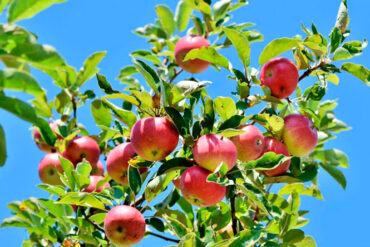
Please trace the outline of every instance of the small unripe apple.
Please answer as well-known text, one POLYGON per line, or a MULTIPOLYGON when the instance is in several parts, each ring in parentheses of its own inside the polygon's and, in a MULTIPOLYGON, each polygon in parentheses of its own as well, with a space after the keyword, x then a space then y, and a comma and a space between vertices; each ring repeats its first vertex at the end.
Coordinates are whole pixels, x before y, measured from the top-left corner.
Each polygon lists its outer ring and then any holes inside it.
POLYGON ((263 153, 264 141, 264 137, 260 130, 256 127, 253 125, 246 125, 239 128, 244 131, 246 131, 245 132, 239 135, 231 137, 230 140, 233 142, 237 149, 238 153, 238 159, 244 162, 254 160, 261 156, 262 151, 263 153))
POLYGON ((318 136, 317 131, 314 125, 309 118, 303 115, 299 114, 290 114, 284 118, 284 128, 282 138, 287 148, 292 155, 299 157, 303 157, 312 152, 316 145, 318 140, 318 136))
POLYGON ((184 197, 187 201, 193 205, 201 207, 206 207, 214 205, 221 201, 224 197, 226 192, 226 187, 220 185, 212 182, 208 182, 207 179, 208 175, 212 173, 208 171, 197 166, 193 166, 186 169, 181 176, 180 181, 180 189, 184 197))
POLYGON ((184 61, 183 61, 185 57, 188 52, 194 49, 198 49, 202 47, 209 47, 209 41, 205 38, 201 36, 193 35, 189 35, 181 38, 177 43, 175 47, 175 57, 176 61, 181 68, 191 73, 199 73, 204 71, 209 67, 210 63, 206 61, 199 59, 195 59, 184 61))
POLYGON ((86 136, 75 137, 68 145, 63 155, 66 159, 70 160, 75 166, 85 158, 91 165, 92 167, 96 166, 97 161, 98 162, 100 154, 100 150, 98 145, 96 141, 90 137, 86 136))
POLYGON ((52 185, 60 185, 64 186, 64 185, 61 180, 59 175, 58 172, 62 173, 63 171, 59 158, 60 154, 58 153, 50 153, 45 155, 39 164, 38 170, 39 174, 39 176, 42 182, 45 183, 52 185))
POLYGON ((194 159, 199 166, 203 168, 213 172, 222 162, 226 164, 229 170, 233 168, 237 160, 237 150, 235 146, 232 141, 227 138, 220 135, 214 134, 208 134, 200 137, 196 142, 193 148, 193 155, 194 159))
POLYGON ((104 167, 101 161, 100 160, 95 164, 97 165, 93 165, 92 163, 92 168, 91 175, 98 175, 103 176, 104 174, 104 167))
MULTIPOLYGON (((283 143, 276 139, 272 137, 265 137, 264 144, 264 149, 263 153, 269 152, 273 152, 277 154, 282 154, 288 157, 290 156, 290 155, 286 147, 283 143)), ((283 174, 287 172, 289 169, 291 161, 287 160, 288 161, 283 162, 273 169, 264 171, 264 175, 271 177, 272 176, 278 176, 283 174)))
POLYGON ((99 181, 104 179, 104 177, 102 176, 95 175, 91 175, 90 178, 90 182, 89 186, 84 189, 84 192, 90 192, 88 193, 95 192, 100 192, 104 189, 106 188, 110 188, 109 182, 103 185, 98 188, 96 188, 97 185, 99 181))
MULTIPOLYGON (((35 142, 38 147, 41 151, 49 153, 55 151, 55 148, 49 145, 43 141, 41 134, 38 128, 34 128, 32 135, 35 142)), ((52 130, 56 135, 58 139, 63 139, 61 138, 63 137, 56 133, 56 131, 58 127, 58 123, 56 122, 50 122, 49 125, 52 130)))
POLYGON ((298 70, 295 64, 291 60, 284 58, 275 58, 268 61, 263 67, 261 71, 260 80, 262 85, 269 87, 271 91, 271 95, 281 99, 289 97, 295 90, 297 86, 299 78, 298 70))
POLYGON ((137 244, 141 241, 145 234, 146 227, 145 220, 143 216, 136 208, 124 205, 119 205, 121 206, 116 206, 109 211, 106 216, 104 222, 104 227, 106 235, 111 242, 112 243, 117 246, 129 246, 137 244))
POLYGON ((164 117, 150 117, 141 119, 135 123, 131 131, 131 142, 134 149, 137 154, 144 159, 150 161, 158 161, 162 160, 175 150, 178 143, 179 137, 178 131, 174 125, 171 121, 164 117))

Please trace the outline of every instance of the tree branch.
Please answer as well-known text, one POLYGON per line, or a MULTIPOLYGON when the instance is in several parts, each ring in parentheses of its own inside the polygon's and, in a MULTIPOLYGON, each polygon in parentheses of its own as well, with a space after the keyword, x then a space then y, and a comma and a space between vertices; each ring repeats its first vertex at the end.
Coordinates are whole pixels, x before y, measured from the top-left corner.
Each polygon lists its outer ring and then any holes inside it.
POLYGON ((148 234, 162 239, 164 240, 173 242, 178 243, 181 241, 176 239, 166 237, 152 232, 148 232, 148 234))
POLYGON ((82 208, 81 212, 84 217, 84 219, 90 223, 90 224, 94 226, 94 228, 100 231, 106 232, 105 231, 102 227, 99 226, 89 219, 89 218, 86 214, 84 210, 82 208))
POLYGON ((234 236, 237 234, 237 221, 235 213, 235 197, 237 196, 233 195, 230 199, 231 209, 231 214, 232 224, 232 228, 234 236))
POLYGON ((174 76, 170 79, 169 84, 171 84, 176 78, 179 74, 183 72, 183 69, 178 70, 180 71, 175 72, 174 76))
POLYGON ((300 76, 298 81, 300 81, 304 79, 304 78, 308 76, 314 71, 319 68, 323 65, 324 65, 324 63, 322 60, 320 63, 312 67, 310 67, 300 76))

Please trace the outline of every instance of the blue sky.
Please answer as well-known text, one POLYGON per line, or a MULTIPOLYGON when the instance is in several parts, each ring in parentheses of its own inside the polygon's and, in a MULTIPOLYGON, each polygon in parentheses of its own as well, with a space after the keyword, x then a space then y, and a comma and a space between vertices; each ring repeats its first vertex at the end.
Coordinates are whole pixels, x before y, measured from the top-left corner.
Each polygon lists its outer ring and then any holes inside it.
MULTIPOLYGON (((326 98, 331 99, 339 98, 339 105, 336 112, 337 117, 353 127, 351 131, 340 134, 338 138, 330 142, 328 147, 340 149, 347 153, 350 159, 350 168, 344 171, 348 181, 346 192, 330 177, 324 171, 320 171, 319 184, 325 201, 303 197, 302 202, 302 209, 311 210, 308 215, 310 222, 304 229, 307 234, 314 236, 318 246, 370 246, 366 238, 370 216, 367 212, 370 201, 367 182, 368 178, 366 171, 369 164, 367 157, 369 133, 369 88, 359 80, 342 72, 339 86, 330 85, 326 98)), ((100 65, 100 73, 106 75, 116 89, 124 88, 115 79, 121 67, 130 64, 129 53, 135 50, 149 48, 144 40, 133 34, 132 30, 151 22, 156 18, 154 8, 155 4, 166 3, 174 9, 177 1, 171 0, 149 0, 124 1, 120 0, 102 1, 94 0, 78 0, 56 5, 33 18, 18 23, 38 35, 40 43, 53 45, 71 65, 79 68, 87 56, 96 51, 107 50, 107 55, 100 65)), ((266 44, 277 37, 291 37, 298 33, 302 34, 300 27, 301 22, 308 26, 314 22, 321 33, 328 34, 334 24, 340 0, 316 0, 306 1, 286 0, 282 1, 262 0, 251 0, 249 5, 234 13, 235 22, 253 22, 257 24, 256 28, 264 34, 265 41, 252 44, 252 65, 258 67, 258 55, 266 44)), ((0 111, 0 122, 6 131, 8 151, 8 160, 6 165, 0 169, 0 219, 10 216, 6 203, 31 197, 47 197, 45 193, 35 187, 40 183, 37 170, 38 164, 43 155, 34 144, 29 129, 30 125, 3 111, 0 111)), ((368 16, 370 1, 352 1, 348 2, 350 18, 351 40, 361 40, 370 36, 368 16)), ((212 96, 229 96, 235 86, 233 82, 212 69, 208 69, 205 73, 198 75, 200 79, 213 81, 209 91, 212 96)), ((1 243, 9 247, 21 246, 21 242, 26 236, 24 229, 7 228, 0 230, 1 243)), ((79 110, 79 117, 91 133, 99 133, 89 113, 90 105, 79 110)), ((59 91, 45 75, 35 72, 40 84, 49 91, 50 98, 54 97, 59 91)), ((143 241, 137 246, 167 246, 166 242, 152 238, 143 241)), ((352 61, 369 67, 370 51, 366 49, 363 55, 352 61)), ((237 66, 238 62, 235 51, 230 49, 223 53, 237 66)), ((96 80, 91 80, 84 87, 97 89, 96 80)), ((5 17, 0 17, 3 23, 5 17)))

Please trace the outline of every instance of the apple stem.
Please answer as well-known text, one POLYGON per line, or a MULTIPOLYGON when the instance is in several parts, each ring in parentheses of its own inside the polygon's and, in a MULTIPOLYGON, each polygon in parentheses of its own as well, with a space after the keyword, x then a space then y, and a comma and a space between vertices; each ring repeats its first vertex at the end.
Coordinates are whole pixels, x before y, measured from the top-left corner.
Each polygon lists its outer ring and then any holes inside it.
POLYGON ((180 241, 176 239, 166 237, 152 232, 148 232, 148 234, 162 239, 168 241, 174 242, 176 243, 180 243, 180 241))

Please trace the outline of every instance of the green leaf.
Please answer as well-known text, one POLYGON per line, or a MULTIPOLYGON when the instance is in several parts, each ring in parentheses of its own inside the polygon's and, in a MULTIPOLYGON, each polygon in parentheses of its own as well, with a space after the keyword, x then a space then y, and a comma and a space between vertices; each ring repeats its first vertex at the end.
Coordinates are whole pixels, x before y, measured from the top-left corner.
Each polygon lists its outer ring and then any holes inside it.
POLYGON ((132 104, 132 105, 139 106, 140 104, 138 100, 133 96, 121 93, 117 93, 113 94, 105 96, 106 99, 122 99, 132 104))
POLYGON ((131 53, 131 56, 142 58, 147 60, 153 62, 154 65, 161 65, 163 66, 161 61, 158 57, 158 56, 149 51, 145 50, 138 50, 131 53))
POLYGON ((8 15, 8 22, 10 23, 24 19, 33 17, 34 15, 43 10, 49 7, 54 4, 59 3, 65 2, 67 0, 13 0, 9 8, 8 15))
POLYGON ((342 65, 341 69, 355 76, 364 82, 369 86, 370 86, 370 71, 365 67, 361 65, 356 64, 347 62, 347 63, 342 64, 342 65))
POLYGON ((98 224, 98 225, 103 223, 105 219, 106 215, 106 213, 96 213, 98 214, 94 214, 88 218, 91 220, 97 224, 98 224))
POLYGON ((164 190, 167 186, 176 176, 176 172, 170 172, 157 176, 156 176, 151 180, 148 183, 146 187, 144 192, 145 194, 145 199, 149 202, 153 200, 156 196, 164 190))
POLYGON ((284 119, 276 115, 270 115, 267 113, 263 113, 265 114, 261 114, 255 115, 252 119, 254 120, 260 124, 268 130, 272 132, 273 132, 276 137, 280 137, 282 134, 282 133, 284 126, 284 119))
POLYGON ((223 30, 228 38, 231 42, 237 51, 239 58, 242 62, 245 67, 249 66, 250 62, 250 47, 248 38, 244 36, 242 32, 239 31, 234 29, 224 28, 223 30))
POLYGON ((5 133, 3 128, 0 124, 0 167, 4 165, 7 158, 6 143, 5 133))
POLYGON ((155 8, 157 15, 162 25, 167 32, 170 35, 174 33, 176 29, 176 24, 174 19, 173 14, 171 10, 168 6, 164 5, 157 5, 155 8))
POLYGON ((340 170, 335 166, 333 166, 329 164, 324 163, 320 163, 321 167, 322 167, 338 182, 342 187, 344 190, 346 187, 346 183, 347 185, 346 179, 341 170, 340 170))
POLYGON ((129 185, 131 189, 135 194, 135 195, 139 194, 139 193, 141 189, 141 185, 142 181, 141 180, 141 176, 139 172, 138 168, 134 167, 130 165, 129 168, 128 175, 129 185))
POLYGON ((225 68, 225 69, 229 69, 230 65, 229 61, 223 56, 217 52, 215 48, 211 47, 204 47, 197 49, 193 49, 185 55, 184 61, 195 59, 200 59, 225 68))
POLYGON ((87 187, 90 183, 90 175, 92 168, 89 162, 88 162, 84 159, 83 161, 77 164, 76 169, 77 170, 73 170, 72 173, 74 177, 79 189, 82 189, 87 187))
POLYGON ((244 116, 238 115, 234 115, 225 121, 221 124, 218 130, 220 131, 228 129, 233 129, 238 127, 244 122, 248 120, 249 119, 244 116))
POLYGON ((105 76, 100 74, 96 74, 96 75, 98 82, 99 87, 107 94, 119 93, 119 91, 115 90, 114 91, 111 85, 107 80, 105 76))
POLYGON ((304 232, 302 230, 296 229, 290 229, 283 237, 283 238, 284 243, 289 243, 291 244, 302 241, 304 238, 304 232))
POLYGON ((342 35, 340 29, 338 27, 334 27, 330 35, 330 53, 333 53, 339 46, 342 41, 342 35))
POLYGON ((348 168, 349 167, 349 163, 348 156, 343 152, 337 149, 329 149, 327 150, 318 150, 311 153, 310 156, 311 158, 321 160, 319 161, 330 163, 328 164, 333 165, 337 166, 338 165, 344 168, 348 168))
POLYGON ((286 156, 285 156, 281 154, 277 154, 273 152, 267 152, 263 154, 263 156, 256 160, 254 160, 247 162, 244 167, 246 168, 244 169, 266 170, 268 170, 272 169, 276 167, 287 160, 286 156))
POLYGON ((113 112, 118 119, 124 123, 130 128, 136 123, 136 116, 133 112, 125 110, 116 106, 108 101, 104 98, 102 98, 102 99, 113 112))
POLYGON ((96 52, 89 56, 85 61, 83 66, 80 70, 77 75, 77 79, 76 81, 77 87, 81 87, 84 83, 93 77, 99 70, 97 66, 107 53, 104 51, 102 52, 96 52))
POLYGON ((157 172, 158 177, 160 175, 174 171, 175 171, 193 166, 193 165, 188 159, 181 157, 178 157, 168 160, 160 166, 157 172))
POLYGON ((344 33, 348 25, 349 21, 347 5, 347 0, 342 0, 342 1, 339 8, 335 25, 335 27, 339 28, 342 33, 344 33))
POLYGON ((66 204, 80 206, 96 208, 106 211, 104 204, 91 193, 77 192, 70 192, 62 196, 60 200, 55 203, 62 204, 66 204))
POLYGON ((108 107, 106 107, 102 100, 97 99, 93 101, 91 105, 91 111, 96 124, 98 125, 102 125, 108 127, 110 126, 112 120, 112 116, 108 107))
POLYGON ((232 0, 219 0, 221 1, 217 1, 213 6, 213 8, 214 18, 216 22, 221 19, 224 18, 228 11, 230 6, 231 6, 232 2, 232 0))
POLYGON ((50 193, 51 194, 58 195, 56 196, 61 196, 65 194, 66 193, 64 188, 61 186, 57 186, 46 184, 39 184, 41 185, 37 185, 37 187, 46 191, 50 193))
POLYGON ((188 132, 187 126, 184 119, 181 115, 175 108, 171 107, 165 107, 165 109, 166 113, 170 116, 176 127, 181 136, 185 136, 188 132))
POLYGON ((245 133, 245 131, 240 129, 234 129, 228 128, 230 129, 226 129, 219 132, 220 135, 228 138, 231 137, 239 135, 245 133))
POLYGON ((70 161, 60 156, 59 159, 65 175, 67 179, 68 184, 67 184, 69 188, 71 188, 73 191, 75 188, 76 183, 75 178, 73 175, 74 166, 73 165, 70 161))
POLYGON ((217 97, 214 101, 214 108, 223 120, 226 120, 230 118, 236 114, 236 107, 235 103, 233 99, 229 97, 217 97))
POLYGON ((2 221, 1 228, 6 227, 17 227, 26 228, 31 227, 31 224, 27 221, 17 216, 13 216, 8 218, 7 218, 2 221))
POLYGON ((158 90, 160 83, 160 79, 158 75, 149 65, 142 61, 137 59, 133 58, 133 61, 137 70, 142 74, 149 86, 149 87, 153 89, 156 94, 159 94, 159 88, 158 90))
POLYGON ((327 46, 324 41, 322 36, 319 34, 315 34, 309 37, 304 40, 304 45, 314 52, 314 54, 318 56, 322 56, 323 54, 327 54, 327 46))
POLYGON ((311 236, 305 236, 305 238, 301 241, 294 244, 295 247, 317 247, 317 246, 314 240, 311 236))
POLYGON ((192 7, 183 0, 182 0, 180 1, 179 1, 176 9, 175 18, 176 24, 179 31, 181 32, 185 30, 187 28, 190 17, 193 11, 192 7))
POLYGON ((299 194, 302 195, 306 195, 315 197, 319 199, 323 200, 322 194, 321 193, 317 187, 313 184, 310 186, 312 187, 306 186, 302 183, 297 183, 299 184, 288 184, 283 187, 280 189, 278 194, 281 195, 288 195, 295 191, 299 194))
POLYGON ((274 40, 267 45, 264 49, 260 55, 259 60, 259 64, 262 65, 268 61, 269 60, 281 54, 298 46, 302 41, 298 38, 280 38, 274 40))
POLYGON ((5 8, 11 1, 12 0, 1 0, 0 3, 0 16, 1 14, 5 8))

